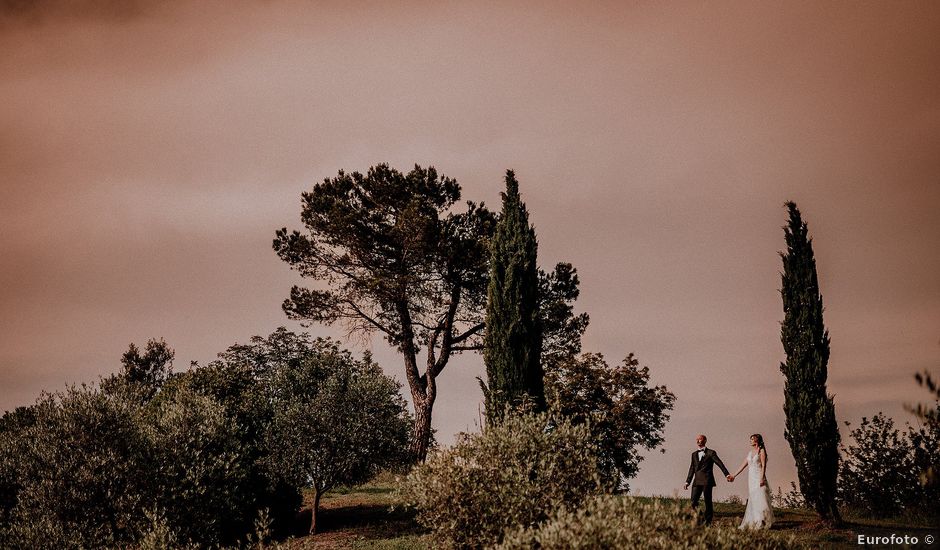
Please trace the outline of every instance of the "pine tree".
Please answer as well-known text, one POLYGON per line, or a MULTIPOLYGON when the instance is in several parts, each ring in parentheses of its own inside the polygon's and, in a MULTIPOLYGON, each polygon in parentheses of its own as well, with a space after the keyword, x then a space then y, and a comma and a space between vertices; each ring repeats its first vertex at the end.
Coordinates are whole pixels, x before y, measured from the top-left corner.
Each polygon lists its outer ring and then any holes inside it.
POLYGON ((527 210, 521 199, 513 170, 506 173, 506 191, 502 195, 503 207, 490 247, 490 265, 486 312, 486 334, 484 342, 484 361, 486 365, 488 385, 483 385, 486 396, 487 417, 494 420, 498 418, 507 405, 514 406, 528 400, 538 409, 544 409, 544 384, 540 357, 542 336, 538 316, 538 296, 537 243, 534 228, 529 224, 527 210))
POLYGON ((821 519, 828 522, 842 523, 835 503, 839 460, 838 450, 840 439, 835 413, 833 398, 826 390, 827 368, 830 351, 830 339, 823 323, 823 303, 819 288, 812 244, 807 228, 795 203, 788 201, 789 223, 784 228, 788 252, 781 254, 783 266, 781 295, 785 314, 781 329, 781 339, 788 359, 779 366, 785 378, 785 404, 786 428, 785 435, 795 459, 801 490, 807 503, 815 508, 821 519))

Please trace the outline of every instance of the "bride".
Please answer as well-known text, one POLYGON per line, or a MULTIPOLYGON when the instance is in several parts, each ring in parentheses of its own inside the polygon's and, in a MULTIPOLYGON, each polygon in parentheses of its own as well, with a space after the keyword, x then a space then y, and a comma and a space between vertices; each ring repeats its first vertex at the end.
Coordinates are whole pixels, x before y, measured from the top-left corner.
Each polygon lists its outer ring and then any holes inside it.
POLYGON ((766 479, 767 455, 762 436, 759 434, 755 434, 750 437, 751 449, 742 465, 736 473, 729 477, 729 481, 733 481, 744 469, 748 468, 748 479, 749 493, 745 513, 739 529, 769 529, 774 522, 770 489, 766 479))

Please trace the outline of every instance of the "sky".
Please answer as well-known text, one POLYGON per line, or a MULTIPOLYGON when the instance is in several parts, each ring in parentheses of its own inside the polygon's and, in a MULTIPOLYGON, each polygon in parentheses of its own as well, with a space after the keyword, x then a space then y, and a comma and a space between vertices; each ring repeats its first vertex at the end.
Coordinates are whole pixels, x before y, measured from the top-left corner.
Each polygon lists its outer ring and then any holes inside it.
MULTIPOLYGON (((163 337, 176 351, 176 370, 211 360, 229 346, 283 326, 300 330, 279 308, 298 278, 271 250, 276 228, 300 229, 300 194, 324 178, 386 162, 402 170, 430 164, 462 184, 464 198, 497 207, 505 169, 514 169, 537 232, 542 267, 566 260, 576 265, 583 285, 577 309, 591 314, 583 349, 602 353, 614 364, 632 351, 677 397, 662 453, 649 453, 631 487, 640 494, 680 493, 696 434, 703 432, 730 468, 744 460, 750 433, 762 432, 768 445, 770 486, 788 488, 796 472, 784 436, 780 280, 786 200, 796 201, 812 234, 832 345, 829 385, 840 424, 884 411, 903 423, 912 419, 902 405, 925 397, 912 374, 940 366, 940 13, 936 2, 777 2, 557 3, 547 2, 399 3, 267 1, 3 0, 0 9, 0 411, 32 403, 40 394, 115 372, 128 343, 163 337)), ((442 372, 433 420, 441 442, 451 443, 456 432, 477 429, 482 358, 465 354, 442 372)), ((401 358, 380 339, 346 343, 358 353, 369 348, 388 373, 404 381, 401 358)), ((745 484, 721 484, 715 498, 746 494, 745 484)), ((342 330, 312 325, 310 333, 342 337, 342 330)))

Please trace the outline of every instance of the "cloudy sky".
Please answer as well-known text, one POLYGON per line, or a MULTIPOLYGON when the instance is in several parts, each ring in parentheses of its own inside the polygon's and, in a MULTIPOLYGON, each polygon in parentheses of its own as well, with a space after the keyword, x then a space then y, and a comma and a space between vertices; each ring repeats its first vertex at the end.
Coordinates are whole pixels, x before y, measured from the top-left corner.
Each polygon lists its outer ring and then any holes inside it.
MULTIPOLYGON (((796 474, 783 435, 779 277, 786 200, 797 201, 813 234, 832 345, 830 386, 841 422, 884 410, 904 421, 903 403, 921 397, 912 373, 940 364, 940 9, 934 2, 785 2, 595 4, 531 2, 396 3, 393 9, 355 2, 232 1, 5 1, 0 6, 0 411, 32 402, 40 393, 114 372, 128 343, 162 336, 177 351, 177 369, 210 360, 227 346, 290 324, 279 307, 296 278, 271 250, 275 228, 299 228, 300 193, 325 177, 387 161, 400 169, 429 164, 462 183, 465 198, 497 205, 503 171, 515 169, 540 240, 540 263, 573 262, 583 278, 579 308, 593 317, 584 345, 616 362, 632 350, 678 398, 663 454, 651 454, 633 485, 641 493, 671 494, 681 488, 695 434, 704 432, 729 465, 743 460, 749 433, 762 432, 768 441, 771 485, 787 487, 796 474)), ((481 359, 466 355, 443 372, 434 422, 444 443, 457 431, 476 428, 481 359)), ((400 359, 380 341, 370 344, 386 371, 403 379, 400 359)), ((717 496, 747 492, 740 483, 718 489, 717 496)), ((314 334, 339 334, 313 326, 314 334)))

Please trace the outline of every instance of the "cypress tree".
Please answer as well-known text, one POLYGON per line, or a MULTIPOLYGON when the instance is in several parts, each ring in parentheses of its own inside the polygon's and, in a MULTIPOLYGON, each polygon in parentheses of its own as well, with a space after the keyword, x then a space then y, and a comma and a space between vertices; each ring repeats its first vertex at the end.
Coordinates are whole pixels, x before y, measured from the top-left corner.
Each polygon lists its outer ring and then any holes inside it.
POLYGON ((807 228, 795 203, 786 202, 790 220, 784 229, 788 252, 780 254, 783 261, 782 286, 781 291, 784 313, 781 331, 781 339, 787 358, 779 367, 785 378, 785 395, 786 437, 795 460, 801 490, 808 504, 814 508, 822 520, 838 524, 841 520, 835 503, 839 456, 838 451, 840 437, 835 416, 833 397, 826 391, 827 367, 830 351, 830 337, 823 323, 823 303, 819 288, 812 243, 807 228))
POLYGON ((538 409, 544 409, 544 384, 541 363, 541 328, 538 321, 538 291, 537 242, 534 229, 529 223, 527 209, 521 198, 513 171, 508 170, 505 178, 506 190, 502 195, 502 211, 490 245, 490 263, 485 324, 484 357, 489 385, 482 385, 486 396, 487 418, 497 420, 507 405, 518 405, 527 399, 538 409))

